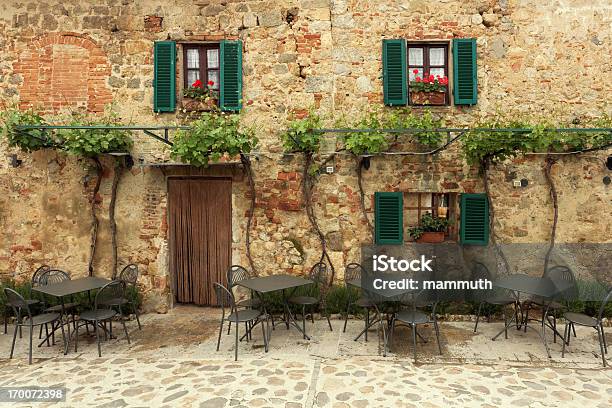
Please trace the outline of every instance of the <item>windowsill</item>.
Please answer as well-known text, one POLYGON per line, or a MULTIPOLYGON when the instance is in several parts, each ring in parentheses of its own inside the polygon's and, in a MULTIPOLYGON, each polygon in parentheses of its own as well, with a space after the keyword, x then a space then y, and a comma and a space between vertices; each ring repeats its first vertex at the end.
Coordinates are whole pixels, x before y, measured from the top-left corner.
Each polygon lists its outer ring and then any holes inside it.
POLYGON ((187 112, 204 112, 215 111, 219 109, 218 104, 218 99, 212 99, 203 101, 195 99, 182 97, 180 104, 183 110, 187 112))

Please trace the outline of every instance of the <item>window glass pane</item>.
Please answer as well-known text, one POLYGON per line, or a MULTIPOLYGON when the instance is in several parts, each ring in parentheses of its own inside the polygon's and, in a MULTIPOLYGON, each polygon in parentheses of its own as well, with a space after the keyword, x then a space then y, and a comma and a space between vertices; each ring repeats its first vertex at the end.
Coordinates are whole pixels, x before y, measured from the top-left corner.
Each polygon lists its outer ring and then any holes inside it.
POLYGON ((208 81, 213 81, 214 83, 212 87, 214 89, 219 89, 219 72, 217 71, 208 71, 208 81))
POLYGON ((187 73, 187 83, 188 83, 190 87, 195 81, 199 79, 199 71, 195 70, 189 70, 187 73))
POLYGON ((443 68, 431 68, 430 70, 430 74, 435 76, 433 77, 435 77, 438 75, 441 77, 445 76, 445 69, 443 68))
POLYGON ((409 65, 423 65, 423 48, 411 48, 413 47, 409 48, 409 58, 408 56, 409 65))
POLYGON ((417 68, 411 67, 413 68, 409 68, 409 80, 412 81, 418 76, 421 78, 423 78, 423 68, 417 68), (417 73, 414 72, 416 69, 417 73))
POLYGON ((207 52, 207 64, 209 68, 219 68, 219 50, 217 49, 208 49, 207 52))
POLYGON ((188 49, 187 52, 187 68, 199 68, 199 51, 196 49, 188 49))
POLYGON ((443 48, 430 48, 429 53, 430 51, 430 65, 434 66, 438 66, 446 64, 445 63, 445 49, 443 48))

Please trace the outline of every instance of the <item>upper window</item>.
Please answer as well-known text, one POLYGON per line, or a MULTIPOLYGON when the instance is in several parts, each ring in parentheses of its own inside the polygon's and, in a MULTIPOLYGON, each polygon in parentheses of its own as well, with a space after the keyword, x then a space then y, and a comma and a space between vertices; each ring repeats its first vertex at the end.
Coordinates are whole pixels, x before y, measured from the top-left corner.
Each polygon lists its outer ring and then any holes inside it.
POLYGON ((220 49, 219 44, 188 44, 183 46, 184 54, 183 53, 184 85, 186 89, 198 80, 205 84, 212 82, 211 88, 215 90, 219 90, 220 76, 220 49))
POLYGON ((450 100, 449 96, 448 75, 449 77, 448 60, 448 45, 444 43, 409 43, 407 55, 408 65, 408 75, 409 103, 415 105, 448 105, 450 100), (432 79, 441 84, 447 83, 442 87, 444 92, 422 93, 417 93, 418 89, 410 85, 419 82, 429 81, 432 79))

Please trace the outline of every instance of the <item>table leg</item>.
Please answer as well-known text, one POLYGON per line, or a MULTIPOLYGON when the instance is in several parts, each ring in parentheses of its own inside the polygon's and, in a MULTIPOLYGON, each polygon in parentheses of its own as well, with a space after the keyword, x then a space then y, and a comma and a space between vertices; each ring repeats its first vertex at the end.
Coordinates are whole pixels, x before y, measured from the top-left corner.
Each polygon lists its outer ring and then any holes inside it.
POLYGON ((286 316, 286 324, 288 329, 290 324, 299 330, 303 335, 305 339, 309 340, 311 339, 302 329, 297 323, 291 312, 285 290, 283 290, 283 302, 286 316))

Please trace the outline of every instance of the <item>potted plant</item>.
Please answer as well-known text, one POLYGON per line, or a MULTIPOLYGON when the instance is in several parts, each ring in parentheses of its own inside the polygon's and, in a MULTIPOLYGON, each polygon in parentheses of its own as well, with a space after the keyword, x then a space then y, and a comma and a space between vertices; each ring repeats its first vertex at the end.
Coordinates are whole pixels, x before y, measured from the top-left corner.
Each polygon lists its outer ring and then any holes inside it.
POLYGON ((445 218, 434 217, 431 213, 424 213, 421 218, 418 226, 412 227, 408 230, 409 235, 417 242, 422 243, 439 243, 444 241, 445 237, 445 231, 450 224, 449 220, 445 218))
POLYGON ((418 74, 418 70, 414 69, 413 72, 416 76, 414 80, 410 81, 410 96, 412 104, 429 105, 446 105, 446 94, 448 83, 448 79, 446 76, 440 77, 439 75, 435 76, 427 73, 425 73, 422 79, 418 74))
POLYGON ((205 86, 200 80, 196 80, 190 87, 183 89, 183 94, 182 105, 184 110, 189 111, 208 111, 217 109, 218 92, 212 88, 215 82, 209 81, 205 86))

